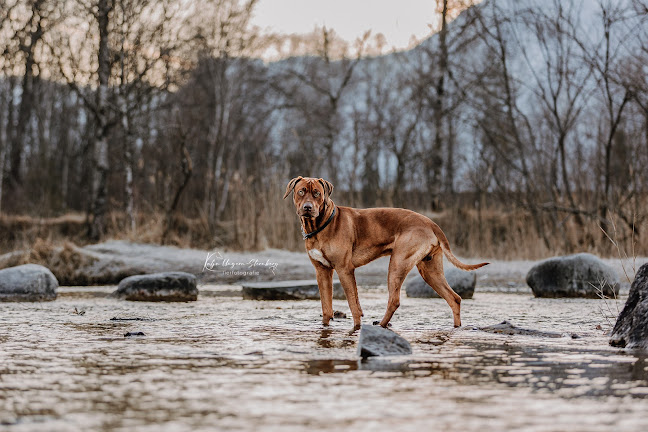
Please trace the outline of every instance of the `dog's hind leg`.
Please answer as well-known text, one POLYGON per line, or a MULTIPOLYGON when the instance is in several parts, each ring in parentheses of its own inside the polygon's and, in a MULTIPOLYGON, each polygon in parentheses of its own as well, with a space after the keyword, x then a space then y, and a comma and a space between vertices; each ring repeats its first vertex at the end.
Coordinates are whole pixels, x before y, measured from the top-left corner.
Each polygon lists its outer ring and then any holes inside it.
POLYGON ((417 267, 419 272, 427 284, 431 286, 448 304, 452 310, 455 328, 461 326, 460 310, 461 298, 457 293, 456 294, 448 284, 445 278, 443 268, 443 256, 440 250, 433 255, 431 260, 418 262, 417 267))

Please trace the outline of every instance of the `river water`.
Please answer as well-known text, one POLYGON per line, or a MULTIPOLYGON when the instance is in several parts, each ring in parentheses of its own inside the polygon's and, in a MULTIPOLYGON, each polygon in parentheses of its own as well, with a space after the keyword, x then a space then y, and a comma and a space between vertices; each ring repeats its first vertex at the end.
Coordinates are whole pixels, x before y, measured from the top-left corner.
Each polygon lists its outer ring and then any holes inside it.
MULTIPOLYGON (((528 293, 476 292, 474 299, 462 302, 463 328, 453 329, 450 309, 443 300, 403 298, 391 327, 412 343, 412 356, 358 360, 355 352, 358 333, 350 334, 351 319, 336 319, 328 329, 321 326, 319 301, 242 301, 238 287, 205 286, 197 303, 143 303, 120 301, 104 297, 115 288, 61 288, 57 301, 46 303, 0 303, 0 431, 127 431, 300 430, 419 431, 423 430, 500 431, 635 431, 648 429, 648 365, 644 355, 608 347, 606 333, 626 298, 615 301, 576 299, 535 299, 528 293), (561 337, 493 334, 477 329, 506 319, 520 327, 565 335, 561 337), (141 331, 145 336, 123 336, 141 331)), ((388 296, 383 288, 360 291, 365 323, 382 318, 388 296)), ((345 301, 335 301, 334 309, 349 313, 345 301)))

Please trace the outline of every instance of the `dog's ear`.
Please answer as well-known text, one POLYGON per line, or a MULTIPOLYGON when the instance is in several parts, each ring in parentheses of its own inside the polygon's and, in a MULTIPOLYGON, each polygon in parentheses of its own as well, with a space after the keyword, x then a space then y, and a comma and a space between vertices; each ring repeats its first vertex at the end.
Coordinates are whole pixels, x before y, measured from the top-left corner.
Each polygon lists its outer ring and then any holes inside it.
POLYGON ((293 178, 288 184, 286 188, 285 195, 284 193, 283 199, 284 199, 294 190, 295 186, 299 180, 300 180, 304 178, 302 176, 298 176, 300 177, 293 178))
POLYGON ((333 189, 333 184, 328 181, 321 178, 319 178, 318 182, 322 185, 327 196, 328 197, 330 197, 332 193, 333 189))

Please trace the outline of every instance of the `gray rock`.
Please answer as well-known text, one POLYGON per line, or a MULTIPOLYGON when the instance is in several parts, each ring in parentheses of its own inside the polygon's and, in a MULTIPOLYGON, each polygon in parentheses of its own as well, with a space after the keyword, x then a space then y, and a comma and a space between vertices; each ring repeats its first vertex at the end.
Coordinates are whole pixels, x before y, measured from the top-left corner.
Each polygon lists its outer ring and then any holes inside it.
POLYGON ((52 301, 56 299, 57 295, 58 281, 51 271, 45 267, 34 264, 27 264, 0 270, 0 302, 21 302, 44 301, 52 301))
POLYGON ((564 336, 560 333, 552 332, 547 332, 536 330, 520 328, 505 320, 499 324, 487 326, 479 328, 481 330, 487 332, 496 334, 513 335, 536 336, 543 337, 556 338, 560 338, 564 336))
MULTIPOLYGON (((447 281, 451 288, 464 299, 472 299, 476 284, 476 273, 462 270, 455 268, 448 268, 443 271, 447 281)), ((427 298, 439 298, 439 296, 422 278, 417 272, 407 281, 405 289, 408 297, 427 298)))
POLYGON ((136 267, 127 264, 130 260, 117 257, 110 257, 67 243, 61 246, 56 246, 43 242, 37 243, 31 250, 23 251, 16 251, 0 256, 0 269, 26 263, 40 264, 50 269, 62 286, 109 285, 116 284, 125 277, 138 274, 147 273, 152 271, 142 271, 136 267))
POLYGON ((165 272, 152 274, 132 276, 125 278, 120 282, 117 290, 110 295, 113 297, 134 301, 153 301, 176 302, 197 301, 198 291, 196 284, 196 277, 192 274, 181 272, 165 272))
POLYGON ((628 298, 623 309, 618 317, 614 327, 609 341, 612 346, 631 348, 648 349, 648 264, 644 264, 638 271, 632 284, 630 289, 628 298))
MULTIPOLYGON (((296 280, 294 281, 281 281, 263 282, 243 283, 242 288, 243 299, 251 300, 302 300, 309 299, 320 300, 319 288, 316 280, 296 280)), ((346 299, 345 294, 339 281, 333 281, 333 298, 338 299, 346 299)))
POLYGON ((536 297, 547 297, 551 298, 566 297, 597 298, 606 297, 617 297, 619 289, 619 280, 615 271, 596 256, 585 253, 551 258, 537 264, 529 270, 526 280, 536 297))
POLYGON ((365 358, 373 356, 405 355, 412 353, 411 347, 408 341, 396 333, 392 331, 379 326, 362 325, 361 327, 357 350, 358 356, 365 358))

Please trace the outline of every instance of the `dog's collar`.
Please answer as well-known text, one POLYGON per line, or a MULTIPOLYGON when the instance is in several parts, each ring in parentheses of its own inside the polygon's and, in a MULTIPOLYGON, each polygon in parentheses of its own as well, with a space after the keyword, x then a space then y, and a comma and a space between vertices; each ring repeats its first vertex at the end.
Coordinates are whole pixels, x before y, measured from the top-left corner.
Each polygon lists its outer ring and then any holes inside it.
POLYGON ((335 215, 336 211, 336 207, 334 206, 333 210, 331 215, 324 224, 315 230, 309 233, 305 233, 303 226, 301 227, 302 237, 303 235, 303 240, 305 240, 314 236, 320 232, 328 226, 332 220, 335 215))

